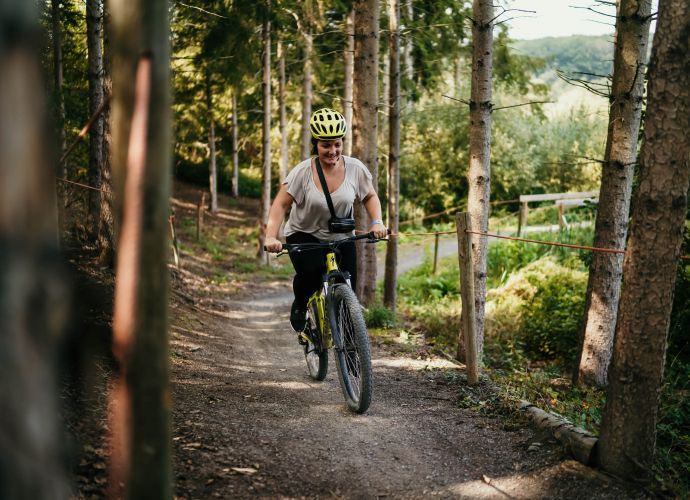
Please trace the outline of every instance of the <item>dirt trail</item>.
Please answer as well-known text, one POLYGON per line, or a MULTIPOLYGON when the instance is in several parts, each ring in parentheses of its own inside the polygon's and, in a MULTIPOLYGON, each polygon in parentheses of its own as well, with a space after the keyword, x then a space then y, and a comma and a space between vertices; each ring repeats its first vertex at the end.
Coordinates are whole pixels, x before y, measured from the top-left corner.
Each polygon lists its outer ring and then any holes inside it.
POLYGON ((337 381, 332 357, 327 379, 320 383, 308 378, 302 352, 287 322, 291 293, 285 283, 256 284, 254 296, 207 299, 193 305, 177 300, 172 311, 175 473, 176 496, 183 498, 243 498, 254 496, 269 498, 419 498, 434 496, 445 498, 644 498, 643 494, 564 457, 556 444, 526 428, 511 430, 503 422, 457 406, 457 379, 463 376, 460 369, 446 360, 428 358, 422 347, 411 355, 394 346, 374 342, 375 390, 373 404, 366 415, 354 415, 347 410, 337 381))

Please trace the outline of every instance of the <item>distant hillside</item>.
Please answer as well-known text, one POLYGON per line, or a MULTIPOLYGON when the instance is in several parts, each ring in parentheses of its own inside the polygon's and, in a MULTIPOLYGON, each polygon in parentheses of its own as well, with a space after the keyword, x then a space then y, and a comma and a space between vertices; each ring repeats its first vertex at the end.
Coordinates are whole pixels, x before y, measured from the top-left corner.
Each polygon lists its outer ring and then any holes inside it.
MULTIPOLYGON (((570 74, 577 73, 585 73, 606 76, 611 74, 613 70, 613 39, 612 35, 594 36, 575 35, 566 37, 549 37, 531 40, 517 40, 511 43, 512 47, 519 53, 544 58, 547 62, 547 73, 552 76, 556 69, 570 74)), ((597 79, 597 77, 586 77, 582 75, 572 75, 578 78, 589 79, 597 79)))

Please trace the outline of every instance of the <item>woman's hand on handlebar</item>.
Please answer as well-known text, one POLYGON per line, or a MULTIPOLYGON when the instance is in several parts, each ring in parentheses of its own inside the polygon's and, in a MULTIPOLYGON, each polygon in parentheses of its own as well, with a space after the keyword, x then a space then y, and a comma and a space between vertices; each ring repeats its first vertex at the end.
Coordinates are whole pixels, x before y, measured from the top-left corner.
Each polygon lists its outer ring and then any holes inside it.
POLYGON ((278 239, 270 237, 266 237, 264 244, 264 249, 269 252, 276 253, 281 252, 282 248, 282 243, 278 239))
POLYGON ((386 227, 382 224, 375 224, 371 227, 370 231, 375 237, 379 239, 383 239, 387 237, 388 235, 388 231, 386 227))

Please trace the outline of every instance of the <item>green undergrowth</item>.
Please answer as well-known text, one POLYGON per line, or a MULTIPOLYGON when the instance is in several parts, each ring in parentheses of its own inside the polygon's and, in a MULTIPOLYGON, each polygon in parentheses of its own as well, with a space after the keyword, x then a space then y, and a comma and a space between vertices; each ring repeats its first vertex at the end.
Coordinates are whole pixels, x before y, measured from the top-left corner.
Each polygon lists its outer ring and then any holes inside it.
MULTIPOLYGON (((481 390, 477 391, 459 384, 460 404, 490 413, 513 411, 518 400, 527 400, 545 410, 561 415, 571 422, 597 435, 605 402, 605 393, 601 388, 574 388, 570 381, 575 358, 586 293, 588 265, 591 259, 590 252, 507 241, 489 245, 484 348, 485 371, 496 386, 492 396, 481 390)), ((687 333, 690 329, 690 265, 685 264, 679 271, 672 317, 665 378, 660 401, 655 472, 661 492, 684 498, 690 496, 690 343, 687 333)), ((431 259, 428 254, 424 264, 401 277, 398 284, 399 328, 424 335, 426 344, 453 356, 460 325, 459 273, 456 257, 441 259, 436 275, 431 273, 431 259)), ((561 233, 533 234, 529 238, 591 246, 591 229, 581 228, 561 233)), ((690 253, 690 245, 686 240, 684 254, 690 253)))

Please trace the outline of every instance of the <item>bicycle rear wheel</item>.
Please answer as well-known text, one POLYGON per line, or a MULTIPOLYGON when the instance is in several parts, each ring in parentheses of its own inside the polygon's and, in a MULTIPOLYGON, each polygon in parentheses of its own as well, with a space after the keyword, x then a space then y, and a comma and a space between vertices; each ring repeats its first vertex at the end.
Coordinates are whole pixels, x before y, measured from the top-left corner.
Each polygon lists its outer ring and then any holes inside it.
POLYGON ((327 375, 328 367, 328 351, 322 346, 322 335, 319 318, 317 304, 311 301, 307 313, 307 326, 305 330, 305 338, 304 351, 308 372, 310 377, 319 381, 323 381, 327 375))
POLYGON ((334 287, 329 305, 329 314, 335 347, 334 351, 340 384, 349 408, 356 413, 364 413, 370 405, 373 391, 373 374, 371 362, 371 352, 369 339, 361 307, 354 293, 350 287, 343 284, 334 287))

